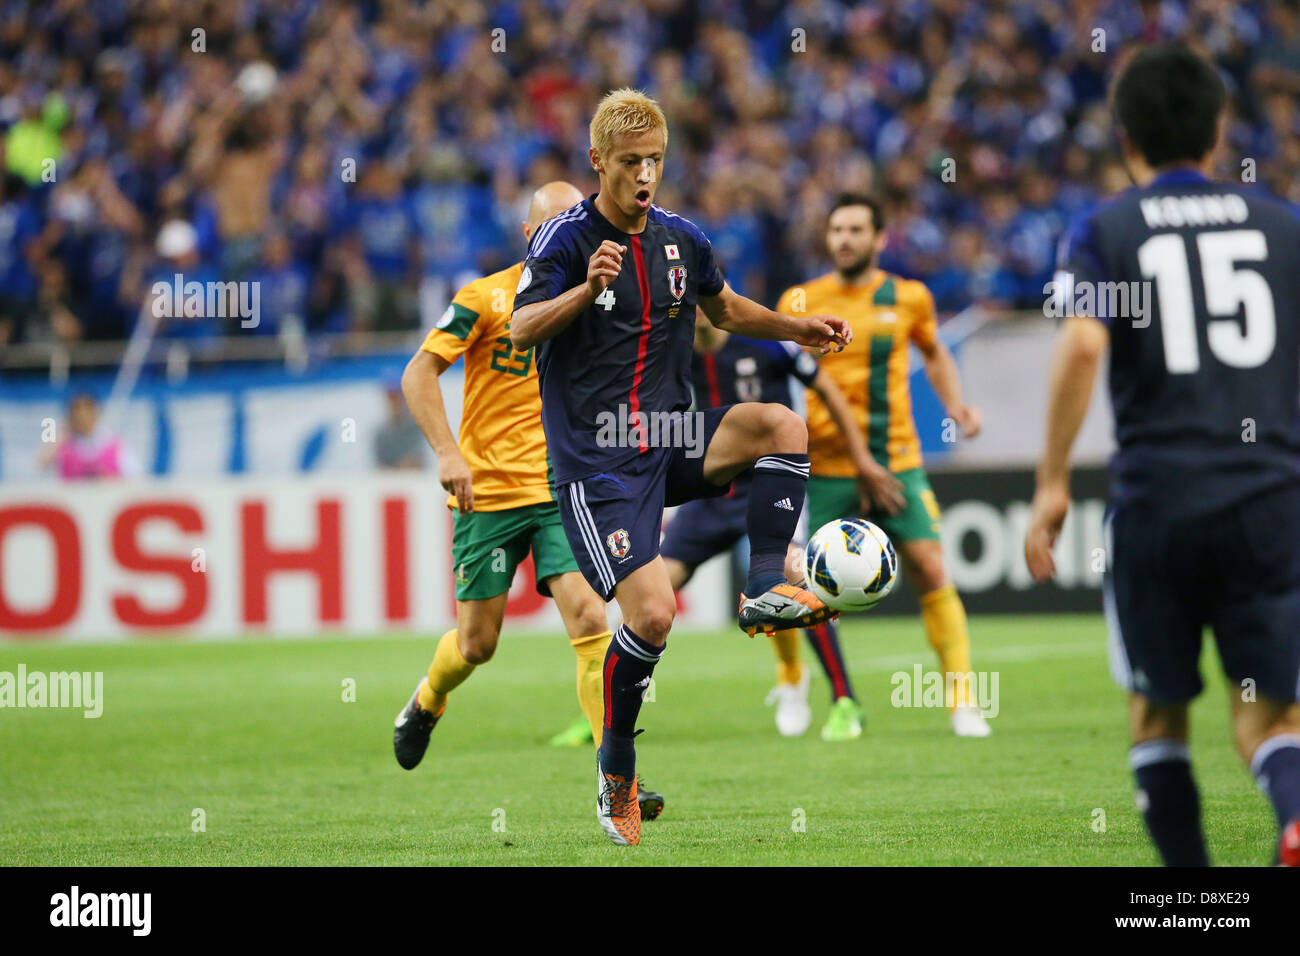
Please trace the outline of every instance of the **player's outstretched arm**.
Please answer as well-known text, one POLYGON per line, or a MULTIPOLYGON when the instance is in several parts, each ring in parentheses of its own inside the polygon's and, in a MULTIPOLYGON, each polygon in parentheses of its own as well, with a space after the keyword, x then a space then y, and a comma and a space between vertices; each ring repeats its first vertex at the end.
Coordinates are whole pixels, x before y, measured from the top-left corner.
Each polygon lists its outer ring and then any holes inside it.
POLYGON ((851 328, 847 322, 836 317, 824 315, 792 316, 773 311, 752 300, 738 294, 726 282, 717 296, 700 295, 700 306, 711 323, 717 328, 754 338, 781 341, 792 341, 807 347, 820 349, 823 354, 832 350, 841 351, 852 339, 851 328))
POLYGON ((591 306, 594 301, 619 274, 626 247, 606 239, 589 259, 587 281, 564 292, 552 299, 523 306, 513 313, 510 324, 510 337, 515 351, 524 351, 563 332, 582 311, 591 306))
POLYGON ((1025 554, 1028 567, 1035 580, 1044 582, 1054 574, 1055 568, 1051 550, 1066 517, 1069 503, 1069 453, 1088 410, 1100 361, 1109 343, 1109 331, 1100 321, 1087 317, 1075 316, 1064 320, 1056 343, 1049 378, 1046 445, 1037 474, 1036 488, 1025 543, 1025 554))
POLYGON ((443 357, 421 348, 409 362, 402 376, 402 391, 413 417, 436 454, 439 480, 443 488, 456 497, 459 510, 464 514, 473 510, 472 472, 459 449, 448 421, 440 385, 440 376, 450 365, 443 357))
POLYGON ((902 484, 885 466, 872 457, 847 399, 831 377, 824 369, 820 369, 811 386, 824 403, 831 418, 844 438, 849 454, 859 473, 859 487, 861 495, 866 499, 863 503, 866 510, 878 508, 891 515, 898 513, 905 503, 902 484))
POLYGON ((926 375, 947 413, 959 425, 963 438, 974 438, 982 428, 982 418, 978 409, 964 402, 958 369, 951 353, 945 345, 937 339, 921 348, 926 375))

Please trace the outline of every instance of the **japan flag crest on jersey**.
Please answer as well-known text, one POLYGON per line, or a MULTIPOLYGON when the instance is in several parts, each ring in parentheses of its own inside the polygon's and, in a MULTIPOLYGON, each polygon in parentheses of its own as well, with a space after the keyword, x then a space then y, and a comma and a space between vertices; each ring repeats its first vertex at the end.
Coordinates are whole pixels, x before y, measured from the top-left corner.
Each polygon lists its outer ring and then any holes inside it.
POLYGON ((687 269, 681 265, 672 267, 668 271, 668 277, 671 291, 676 300, 681 300, 686 290, 687 269))
POLYGON ((616 558, 621 558, 627 555, 630 549, 630 538, 626 530, 621 528, 607 536, 607 545, 612 555, 616 558))

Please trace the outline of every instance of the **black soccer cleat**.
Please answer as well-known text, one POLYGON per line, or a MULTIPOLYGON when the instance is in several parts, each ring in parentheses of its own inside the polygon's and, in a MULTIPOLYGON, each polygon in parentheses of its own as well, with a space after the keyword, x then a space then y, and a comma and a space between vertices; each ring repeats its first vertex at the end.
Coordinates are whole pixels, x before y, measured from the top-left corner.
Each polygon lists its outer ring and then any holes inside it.
POLYGON ((638 789, 638 799, 642 820, 646 821, 655 820, 661 813, 664 807, 664 797, 659 793, 649 789, 643 778, 637 777, 638 789))
POLYGON ((420 707, 418 698, 419 684, 416 691, 394 721, 393 745, 396 758, 400 766, 407 770, 414 769, 421 761, 428 747, 430 736, 439 718, 420 707))

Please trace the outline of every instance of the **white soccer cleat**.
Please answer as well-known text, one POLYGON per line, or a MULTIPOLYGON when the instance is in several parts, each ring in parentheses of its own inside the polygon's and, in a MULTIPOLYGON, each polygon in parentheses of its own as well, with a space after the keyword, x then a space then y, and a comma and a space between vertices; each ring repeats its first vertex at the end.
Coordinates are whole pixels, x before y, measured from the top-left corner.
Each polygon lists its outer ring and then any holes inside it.
POLYGON ((954 733, 960 737, 988 737, 992 729, 978 708, 971 706, 962 706, 954 709, 950 715, 951 722, 954 733))
POLYGON ((812 710, 809 703, 810 671, 804 667, 800 681, 796 684, 779 683, 769 693, 765 701, 766 705, 776 707, 775 721, 779 734, 784 737, 797 737, 803 735, 812 723, 812 710))

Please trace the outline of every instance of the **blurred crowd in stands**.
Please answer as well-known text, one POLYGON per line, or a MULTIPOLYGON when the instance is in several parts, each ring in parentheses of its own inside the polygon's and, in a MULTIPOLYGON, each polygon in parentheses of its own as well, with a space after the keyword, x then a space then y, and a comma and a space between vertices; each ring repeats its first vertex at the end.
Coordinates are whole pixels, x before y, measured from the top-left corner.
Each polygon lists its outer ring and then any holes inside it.
POLYGON ((1137 42, 1182 38, 1216 60, 1233 95, 1225 175, 1248 173, 1283 196, 1300 202, 1300 5, 1294 0, 881 0, 640 0, 433 0, 0 0, 0 112, 5 174, 0 199, 0 343, 128 337, 156 280, 259 281, 261 318, 252 330, 215 318, 168 319, 161 333, 196 340, 226 334, 413 329, 432 323, 460 282, 522 258, 521 221, 531 185, 563 177, 592 193, 586 126, 595 103, 607 89, 634 84, 664 104, 672 133, 658 203, 691 217, 710 235, 731 283, 770 304, 783 288, 826 269, 820 239, 828 203, 841 190, 868 188, 884 197, 892 240, 882 266, 929 282, 945 313, 973 303, 1039 308, 1062 226, 1076 211, 1125 186, 1104 95, 1124 50, 1137 42))

